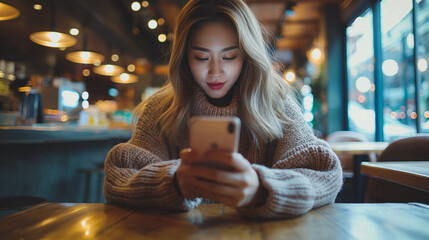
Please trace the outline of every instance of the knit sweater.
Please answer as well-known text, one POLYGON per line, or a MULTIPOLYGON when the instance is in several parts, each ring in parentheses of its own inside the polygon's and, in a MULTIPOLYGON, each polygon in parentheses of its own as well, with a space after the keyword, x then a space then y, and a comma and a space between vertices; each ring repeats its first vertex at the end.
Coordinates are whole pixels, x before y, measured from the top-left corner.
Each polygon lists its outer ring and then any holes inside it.
MULTIPOLYGON (((287 101, 286 113, 294 122, 284 126, 284 137, 260 147, 252 147, 252 142, 248 134, 240 134, 239 152, 250 162, 257 173, 261 184, 268 192, 267 198, 262 206, 250 208, 242 207, 237 209, 239 213, 245 216, 261 218, 270 218, 289 217, 303 214, 310 210, 333 202, 342 185, 342 172, 340 163, 336 155, 325 141, 315 137, 312 131, 303 119, 299 106, 292 101, 287 101)), ((104 194, 107 202, 123 204, 139 207, 145 207, 184 210, 190 210, 196 207, 202 202, 202 198, 188 199, 183 197, 174 182, 174 175, 181 162, 179 155, 181 149, 189 147, 189 137, 184 137, 180 146, 169 145, 167 141, 160 133, 160 128, 155 123, 161 113, 156 111, 156 107, 166 95, 162 93, 155 93, 139 118, 131 139, 126 143, 122 143, 113 147, 107 156, 105 163, 105 175, 104 194)), ((233 98, 231 103, 225 107, 217 107, 210 104, 202 91, 198 91, 192 104, 191 116, 237 116, 237 99, 233 98)))

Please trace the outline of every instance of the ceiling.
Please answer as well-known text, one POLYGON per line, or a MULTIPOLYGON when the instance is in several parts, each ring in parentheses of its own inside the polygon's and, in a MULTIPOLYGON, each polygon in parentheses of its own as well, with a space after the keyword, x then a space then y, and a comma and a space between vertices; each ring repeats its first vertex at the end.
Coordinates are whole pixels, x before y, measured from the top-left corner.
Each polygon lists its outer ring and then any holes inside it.
MULTIPOLYGON (((59 71, 72 71, 78 67, 64 60, 64 55, 68 52, 86 48, 109 56, 114 53, 119 54, 123 65, 133 62, 156 65, 167 63, 170 44, 169 41, 162 43, 158 42, 158 35, 162 33, 167 34, 172 31, 177 16, 187 0, 149 0, 149 6, 141 9, 137 12, 131 11, 132 0, 32 0, 2 0, 2 2, 15 6, 21 11, 21 15, 16 19, 5 21, 0 21, 0 58, 16 58, 9 60, 22 61, 32 60, 34 64, 33 68, 43 69, 44 65, 53 66, 59 71), (74 46, 62 51, 37 45, 29 40, 28 36, 33 32, 52 29, 54 27, 57 31, 68 32, 71 27, 79 28, 81 32, 77 37, 79 42, 74 46), (147 27, 147 22, 151 19, 156 19, 165 18, 165 24, 153 30, 147 27), (43 9, 39 11, 33 10, 33 4, 37 2, 43 5, 43 9), (86 47, 83 43, 86 38, 86 47)), ((258 19, 275 37, 275 49, 279 52, 288 52, 305 51, 311 44, 314 38, 318 35, 323 17, 323 8, 327 5, 339 5, 342 9, 352 0, 247 0, 248 4, 258 19), (285 10, 292 10, 293 14, 288 17, 285 10)), ((285 57, 284 62, 292 60, 285 57)))

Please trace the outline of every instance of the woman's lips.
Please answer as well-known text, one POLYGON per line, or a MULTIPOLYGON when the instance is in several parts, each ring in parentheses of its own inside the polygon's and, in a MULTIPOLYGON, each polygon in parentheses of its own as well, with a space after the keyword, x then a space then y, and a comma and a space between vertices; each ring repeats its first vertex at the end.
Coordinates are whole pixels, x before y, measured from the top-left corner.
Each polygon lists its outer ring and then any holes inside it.
POLYGON ((210 88, 214 90, 217 90, 222 88, 225 84, 225 82, 210 82, 212 83, 207 83, 210 88))

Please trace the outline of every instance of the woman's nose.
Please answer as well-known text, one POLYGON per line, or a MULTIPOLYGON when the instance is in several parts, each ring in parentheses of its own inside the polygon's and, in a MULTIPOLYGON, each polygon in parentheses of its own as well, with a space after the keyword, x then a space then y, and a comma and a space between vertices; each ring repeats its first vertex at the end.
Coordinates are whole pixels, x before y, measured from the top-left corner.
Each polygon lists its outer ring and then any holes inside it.
POLYGON ((211 76, 217 77, 217 76, 221 75, 222 71, 222 66, 220 62, 218 61, 212 61, 210 65, 209 74, 211 76))

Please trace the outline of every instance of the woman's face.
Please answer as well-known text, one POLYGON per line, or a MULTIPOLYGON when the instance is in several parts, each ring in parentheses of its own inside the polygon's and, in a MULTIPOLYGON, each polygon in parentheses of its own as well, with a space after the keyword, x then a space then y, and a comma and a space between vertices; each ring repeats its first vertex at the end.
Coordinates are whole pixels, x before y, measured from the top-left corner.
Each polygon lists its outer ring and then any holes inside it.
POLYGON ((187 55, 190 69, 195 80, 208 96, 212 98, 220 98, 226 95, 235 83, 240 75, 243 64, 243 57, 239 48, 237 32, 231 25, 225 22, 214 22, 210 23, 205 23, 198 27, 190 36, 187 48, 187 55))

